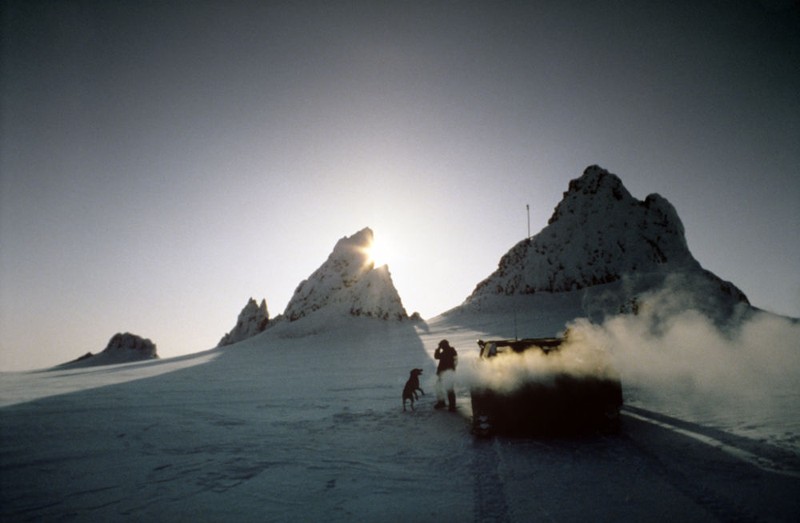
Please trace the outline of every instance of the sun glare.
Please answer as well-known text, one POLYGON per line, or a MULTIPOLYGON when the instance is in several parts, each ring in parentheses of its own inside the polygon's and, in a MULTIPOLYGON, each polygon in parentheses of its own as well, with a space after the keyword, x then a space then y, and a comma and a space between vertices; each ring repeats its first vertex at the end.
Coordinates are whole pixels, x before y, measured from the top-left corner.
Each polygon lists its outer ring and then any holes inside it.
POLYGON ((388 263, 388 250, 385 242, 377 242, 373 240, 372 244, 368 247, 366 251, 369 263, 373 263, 376 268, 384 265, 388 263))

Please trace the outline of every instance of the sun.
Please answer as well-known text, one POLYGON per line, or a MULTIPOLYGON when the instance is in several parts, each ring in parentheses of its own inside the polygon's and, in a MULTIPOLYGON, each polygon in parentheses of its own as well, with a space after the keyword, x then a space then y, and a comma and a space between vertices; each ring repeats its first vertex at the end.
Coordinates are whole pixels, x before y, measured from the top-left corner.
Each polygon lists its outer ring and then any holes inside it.
POLYGON ((366 248, 367 262, 375 265, 373 267, 380 267, 387 264, 390 256, 388 245, 385 241, 378 242, 373 239, 372 243, 366 248))

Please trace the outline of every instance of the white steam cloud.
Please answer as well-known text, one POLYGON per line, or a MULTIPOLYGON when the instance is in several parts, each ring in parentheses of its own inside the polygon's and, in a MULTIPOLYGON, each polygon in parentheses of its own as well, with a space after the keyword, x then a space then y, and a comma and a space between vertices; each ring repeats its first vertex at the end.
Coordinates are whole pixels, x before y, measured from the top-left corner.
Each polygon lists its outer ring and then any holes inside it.
POLYGON ((609 349, 614 357, 614 364, 628 380, 640 385, 691 384, 694 388, 711 391, 717 390, 753 392, 753 387, 774 387, 788 382, 794 386, 800 383, 800 322, 767 313, 757 313, 731 330, 721 330, 713 321, 694 310, 686 310, 665 316, 660 311, 665 309, 659 306, 669 298, 662 292, 654 299, 645 301, 638 314, 618 315, 607 320, 601 325, 594 325, 585 320, 577 320, 570 327, 582 340, 609 349))
POLYGON ((483 387, 508 394, 523 385, 530 383, 552 384, 555 377, 560 374, 567 374, 578 377, 587 376, 607 377, 616 375, 611 365, 609 353, 599 345, 584 342, 582 332, 570 332, 569 338, 558 350, 547 353, 536 349, 530 349, 520 353, 511 352, 487 361, 479 360, 465 367, 460 378, 463 383, 471 387, 483 387))
POLYGON ((779 437, 797 442, 800 438, 800 325, 798 321, 764 312, 757 312, 730 328, 720 328, 712 320, 693 309, 683 307, 690 301, 680 292, 660 291, 641 299, 636 314, 613 316, 600 325, 581 319, 569 326, 580 338, 611 352, 614 366, 620 373, 627 400, 636 395, 649 406, 680 415, 693 415, 698 420, 715 422, 728 427, 771 427, 771 432, 780 431, 779 437))

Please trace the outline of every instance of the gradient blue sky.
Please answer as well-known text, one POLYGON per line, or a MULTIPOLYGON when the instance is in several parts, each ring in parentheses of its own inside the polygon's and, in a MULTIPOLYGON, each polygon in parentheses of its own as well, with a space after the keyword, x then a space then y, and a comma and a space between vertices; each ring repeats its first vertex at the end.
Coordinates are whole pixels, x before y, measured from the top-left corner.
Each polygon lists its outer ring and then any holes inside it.
POLYGON ((527 230, 525 205, 530 203, 532 233, 544 227, 568 183, 592 163, 610 169, 638 199, 657 191, 675 206, 686 227, 689 247, 703 266, 740 287, 757 307, 800 317, 800 9, 795 1, 641 1, 439 2, 31 1, 2 1, 0 180, 0 371, 42 367, 101 350, 115 332, 128 331, 153 339, 163 357, 215 347, 250 296, 266 299, 271 316, 282 312, 297 285, 325 260, 337 240, 369 225, 388 251, 385 259, 407 309, 431 317, 461 303, 527 230))

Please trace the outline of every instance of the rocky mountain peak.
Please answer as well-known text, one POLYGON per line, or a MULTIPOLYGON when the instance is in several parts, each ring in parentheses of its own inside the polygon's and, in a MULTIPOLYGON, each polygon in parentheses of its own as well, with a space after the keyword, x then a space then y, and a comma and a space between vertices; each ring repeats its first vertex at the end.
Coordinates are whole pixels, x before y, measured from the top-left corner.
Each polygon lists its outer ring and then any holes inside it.
POLYGON ((376 269, 370 260, 369 249, 373 240, 373 231, 367 227, 350 236, 339 239, 327 260, 305 280, 298 286, 283 315, 288 321, 294 321, 322 309, 357 316, 366 316, 387 319, 406 319, 407 315, 393 282, 387 266, 383 266, 376 269))
POLYGON ((156 345, 150 340, 127 332, 125 333, 117 333, 110 339, 106 347, 101 354, 118 355, 131 355, 133 359, 148 359, 157 358, 156 345))
POLYGON ((156 346, 151 340, 127 332, 114 334, 103 351, 97 354, 88 352, 75 360, 59 365, 58 368, 76 368, 144 361, 159 358, 156 346))
POLYGON ((265 330, 269 322, 269 316, 265 298, 259 303, 251 297, 238 316, 236 324, 232 330, 224 335, 217 346, 224 346, 233 344, 251 337, 265 330))
MULTIPOLYGON (((664 198, 657 194, 651 194, 641 201, 633 197, 624 186, 619 177, 593 164, 579 178, 572 180, 545 228, 532 238, 521 241, 502 257, 497 270, 478 285, 468 301, 490 294, 530 294, 538 292, 565 292, 616 281, 628 276, 672 272, 704 272, 690 252, 684 234, 684 227, 674 207, 664 198)), ((746 301, 740 290, 707 273, 728 286, 728 293, 746 301)))
POLYGON ((633 198, 617 176, 595 165, 585 169, 582 176, 569 182, 568 190, 564 193, 562 201, 558 205, 548 223, 551 224, 564 214, 573 213, 579 208, 596 204, 597 200, 616 201, 629 201, 633 198))

